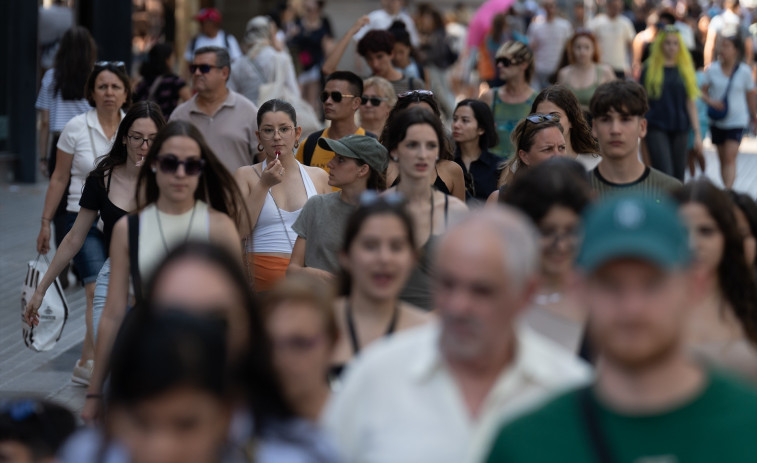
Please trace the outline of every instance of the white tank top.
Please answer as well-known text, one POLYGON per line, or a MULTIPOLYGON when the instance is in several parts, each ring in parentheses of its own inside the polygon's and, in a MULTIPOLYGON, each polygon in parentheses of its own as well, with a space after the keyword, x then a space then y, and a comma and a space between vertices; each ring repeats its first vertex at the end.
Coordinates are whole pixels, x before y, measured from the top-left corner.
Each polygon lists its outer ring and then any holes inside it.
MULTIPOLYGON (((276 253, 291 254, 297 236, 292 227, 302 209, 291 212, 281 209, 281 217, 269 189, 266 195, 264 204, 252 233, 246 238, 246 253, 276 253)), ((318 194, 314 185, 304 166, 297 162, 308 199, 318 194)), ((268 161, 263 160, 262 169, 265 170, 268 161)))
POLYGON ((198 199, 192 209, 180 215, 173 215, 159 212, 154 203, 149 205, 140 213, 138 251, 138 259, 140 275, 143 285, 150 280, 153 272, 169 251, 188 240, 209 241, 209 213, 207 204, 198 199))

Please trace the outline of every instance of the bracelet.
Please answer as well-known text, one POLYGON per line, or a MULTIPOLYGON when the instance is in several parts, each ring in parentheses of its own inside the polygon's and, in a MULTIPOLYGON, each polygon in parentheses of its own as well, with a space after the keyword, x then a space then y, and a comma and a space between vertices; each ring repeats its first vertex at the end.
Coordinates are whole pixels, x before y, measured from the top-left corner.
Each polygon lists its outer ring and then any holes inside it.
POLYGON ((88 399, 99 399, 103 398, 103 394, 99 393, 93 393, 89 394, 86 394, 85 398, 88 399))
POLYGON ((51 222, 51 219, 50 219, 43 217, 41 219, 42 222, 51 222))

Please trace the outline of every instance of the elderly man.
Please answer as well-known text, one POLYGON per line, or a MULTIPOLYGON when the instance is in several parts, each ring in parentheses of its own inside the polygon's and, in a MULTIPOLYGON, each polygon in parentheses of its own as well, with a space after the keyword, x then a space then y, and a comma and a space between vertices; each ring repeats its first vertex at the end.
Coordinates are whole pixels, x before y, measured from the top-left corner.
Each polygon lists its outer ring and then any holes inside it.
POLYGON ((226 49, 219 47, 204 47, 197 50, 190 66, 193 86, 197 93, 190 99, 177 107, 171 115, 171 120, 185 120, 196 126, 202 133, 210 147, 229 171, 233 173, 239 167, 252 164, 256 153, 255 148, 258 142, 255 133, 257 129, 256 119, 257 107, 243 96, 226 88, 231 69, 230 57, 226 49))
POLYGON ((757 391, 719 373, 708 371, 693 361, 686 348, 687 321, 695 300, 700 296, 701 280, 692 270, 686 231, 674 206, 667 201, 641 196, 618 195, 600 203, 586 216, 583 244, 577 261, 586 276, 581 286, 590 318, 589 333, 601 361, 595 384, 558 397, 541 409, 506 426, 498 436, 487 462, 650 462, 737 462, 754 461, 757 451, 754 431, 757 427, 757 391))
POLYGON ((579 360, 549 341, 515 323, 517 316, 529 303, 536 287, 539 250, 534 227, 518 212, 509 209, 480 211, 449 231, 439 244, 434 284, 435 308, 440 318, 439 322, 394 337, 365 352, 348 372, 341 390, 327 409, 325 422, 346 462, 470 462, 488 442, 494 428, 502 418, 532 405, 554 391, 589 380, 589 368, 579 360))

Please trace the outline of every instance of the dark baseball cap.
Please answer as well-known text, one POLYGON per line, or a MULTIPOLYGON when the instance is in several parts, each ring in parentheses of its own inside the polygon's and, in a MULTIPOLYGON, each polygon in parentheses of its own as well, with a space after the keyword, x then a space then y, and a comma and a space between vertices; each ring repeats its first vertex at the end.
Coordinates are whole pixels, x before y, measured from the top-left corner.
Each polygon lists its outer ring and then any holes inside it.
POLYGON ((375 138, 363 135, 352 134, 337 140, 325 138, 319 138, 318 143, 321 148, 332 151, 342 156, 360 160, 366 163, 374 170, 381 173, 385 173, 388 163, 388 153, 385 147, 378 142, 375 138))

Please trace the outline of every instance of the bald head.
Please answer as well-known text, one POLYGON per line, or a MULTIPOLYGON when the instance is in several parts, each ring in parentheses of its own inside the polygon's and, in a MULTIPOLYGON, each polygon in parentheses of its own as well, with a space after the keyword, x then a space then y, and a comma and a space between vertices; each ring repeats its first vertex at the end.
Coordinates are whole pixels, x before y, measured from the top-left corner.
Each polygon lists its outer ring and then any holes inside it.
POLYGON ((482 210, 472 213, 462 222, 449 230, 442 239, 437 250, 434 283, 434 303, 442 322, 441 348, 448 359, 464 362, 480 362, 506 349, 512 339, 514 319, 530 302, 536 283, 540 252, 538 246, 536 230, 526 217, 512 208, 482 210))

